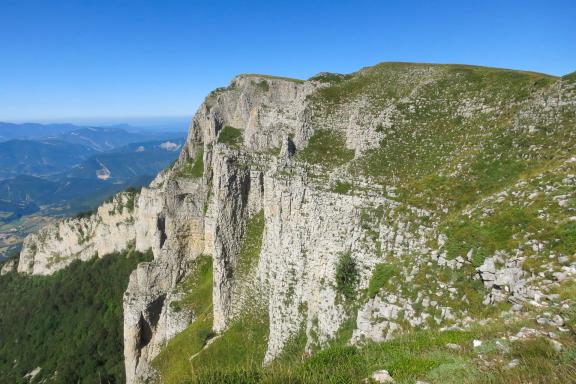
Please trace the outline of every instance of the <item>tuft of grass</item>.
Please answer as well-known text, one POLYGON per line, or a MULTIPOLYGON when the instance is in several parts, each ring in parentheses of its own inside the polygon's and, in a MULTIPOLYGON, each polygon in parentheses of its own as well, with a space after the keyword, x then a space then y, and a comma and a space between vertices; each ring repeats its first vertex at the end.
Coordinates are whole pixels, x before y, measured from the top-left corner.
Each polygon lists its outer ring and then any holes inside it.
POLYGON ((181 177, 185 177, 198 178, 203 176, 204 169, 203 154, 204 153, 203 148, 200 148, 197 153, 194 159, 188 159, 186 163, 177 171, 177 175, 181 177))
POLYGON ((246 226, 246 230, 242 244, 238 260, 236 266, 236 270, 239 276, 243 277, 247 275, 253 267, 257 264, 262 245, 262 240, 265 224, 264 211, 262 210, 250 218, 246 226))
POLYGON ((349 383, 358 382, 358 379, 368 374, 360 351, 354 347, 348 346, 336 346, 321 351, 311 357, 295 369, 295 376, 301 378, 302 382, 309 383, 319 382, 330 383, 349 383))
POLYGON ((264 92, 268 92, 269 90, 269 85, 268 81, 264 80, 262 80, 257 83, 256 82, 256 86, 260 91, 264 92))
POLYGON ((229 126, 224 126, 226 127, 222 128, 218 135, 218 143, 222 143, 232 147, 238 147, 242 142, 243 135, 240 129, 229 126))
POLYGON ((204 167, 203 156, 204 152, 203 148, 200 148, 195 158, 191 171, 191 176, 194 177, 202 177, 204 171, 204 167))
POLYGON ((340 254, 336 267, 336 274, 335 278, 336 282, 336 291, 340 294, 347 300, 351 300, 356 296, 357 286, 359 279, 359 274, 356 263, 350 252, 346 252, 340 254))
POLYGON ((561 354, 553 350, 553 349, 548 339, 542 337, 531 339, 518 341, 512 344, 510 357, 520 359, 520 364, 515 369, 498 369, 490 375, 486 375, 483 380, 477 381, 480 383, 502 383, 519 384, 523 383, 546 384, 555 384, 572 383, 576 382, 576 361, 563 358, 568 355, 570 351, 561 354))
POLYGON ((480 372, 468 358, 456 356, 454 354, 446 353, 434 353, 429 355, 429 356, 436 366, 429 371, 426 376, 432 383, 455 384, 469 383, 481 376, 480 372))
POLYGON ((464 256, 471 248, 473 251, 473 264, 477 266, 481 265, 486 257, 492 254, 499 249, 514 249, 518 244, 520 240, 514 238, 513 234, 529 229, 537 218, 533 216, 523 207, 510 207, 503 206, 492 215, 481 220, 476 218, 470 218, 463 216, 451 222, 445 227, 444 232, 450 234, 446 246, 448 258, 454 258, 460 256, 464 256))
POLYGON ((183 298, 179 301, 182 306, 191 310, 197 315, 206 313, 211 309, 212 303, 212 285, 213 275, 212 258, 207 255, 200 255, 193 261, 192 272, 181 284, 180 288, 184 293, 183 298))
POLYGON ((373 299, 378 293, 380 289, 385 287, 389 283, 390 279, 398 273, 397 267, 389 264, 382 263, 375 266, 370 280, 368 290, 368 296, 373 299))
POLYGON ((571 222, 562 223, 557 229, 554 236, 556 240, 554 248, 558 252, 565 254, 569 254, 573 253, 576 248, 576 222, 571 221, 571 222))
POLYGON ((352 189, 352 184, 347 182, 337 182, 333 189, 332 190, 333 192, 341 194, 345 194, 349 193, 352 189))

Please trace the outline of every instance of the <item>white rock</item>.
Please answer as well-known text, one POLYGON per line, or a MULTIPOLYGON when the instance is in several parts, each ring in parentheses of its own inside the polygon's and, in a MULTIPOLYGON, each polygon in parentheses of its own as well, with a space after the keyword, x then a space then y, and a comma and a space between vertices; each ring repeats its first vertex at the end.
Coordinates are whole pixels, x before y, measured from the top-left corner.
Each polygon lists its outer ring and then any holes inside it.
POLYGON ((395 380, 392 378, 387 370, 377 370, 379 371, 375 371, 371 376, 371 379, 378 383, 395 383, 395 380))
POLYGON ((515 358, 508 363, 506 367, 508 369, 512 369, 516 367, 520 364, 520 360, 515 358))
POLYGON ((549 341, 552 347, 556 352, 560 353, 564 349, 563 344, 556 340, 550 339, 549 341))

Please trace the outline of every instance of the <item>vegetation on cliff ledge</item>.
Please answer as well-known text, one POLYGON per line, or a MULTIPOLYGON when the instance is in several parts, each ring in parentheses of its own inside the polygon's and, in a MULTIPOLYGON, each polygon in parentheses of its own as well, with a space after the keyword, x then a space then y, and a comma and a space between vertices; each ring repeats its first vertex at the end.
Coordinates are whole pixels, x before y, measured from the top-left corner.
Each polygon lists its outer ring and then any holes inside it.
POLYGON ((229 126, 224 126, 218 135, 218 143, 222 143, 232 147, 238 147, 242 142, 242 132, 240 129, 229 126))
POLYGON ((347 149, 345 145, 346 138, 342 133, 329 130, 317 130, 310 139, 306 147, 297 153, 297 159, 305 161, 312 164, 317 164, 329 168, 334 168, 344 164, 350 161, 354 158, 354 150, 347 149))
POLYGON ((176 174, 181 177, 199 178, 203 176, 204 169, 204 165, 203 158, 204 152, 203 147, 200 147, 197 152, 195 158, 189 158, 184 165, 183 165, 178 169, 176 174))

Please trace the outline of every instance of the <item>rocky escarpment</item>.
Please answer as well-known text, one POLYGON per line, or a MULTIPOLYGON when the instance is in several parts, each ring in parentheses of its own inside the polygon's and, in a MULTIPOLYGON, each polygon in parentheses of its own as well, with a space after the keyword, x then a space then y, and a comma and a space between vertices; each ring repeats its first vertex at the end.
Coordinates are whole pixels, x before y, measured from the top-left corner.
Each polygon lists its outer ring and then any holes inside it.
POLYGON ((134 191, 118 194, 110 201, 101 205, 95 213, 89 217, 67 219, 55 224, 43 228, 36 234, 29 235, 25 240, 18 264, 18 272, 23 273, 41 275, 48 275, 67 266, 74 260, 87 260, 98 254, 103 255, 123 250, 131 243, 135 243, 135 207, 137 195, 134 191))
POLYGON ((228 87, 214 91, 206 99, 192 121, 187 142, 177 163, 140 192, 132 210, 109 214, 127 196, 121 195, 87 219, 65 221, 27 239, 18 268, 22 273, 49 274, 75 259, 134 244, 138 250, 153 249, 155 260, 140 265, 132 275, 124 300, 124 328, 127 381, 163 380, 150 364, 171 338, 199 319, 193 308, 177 306, 184 295, 182 285, 200 254, 213 257, 213 332, 222 335, 248 312, 257 312, 267 319, 268 333, 263 364, 273 361, 290 341, 304 333, 306 354, 344 334, 353 345, 393 338, 409 328, 463 327, 503 309, 495 304, 511 302, 505 311, 521 311, 524 306, 560 305, 560 297, 553 291, 576 275, 574 249, 575 137, 576 85, 572 79, 559 79, 537 74, 472 67, 390 63, 364 69, 352 75, 322 74, 306 81, 251 75, 237 76, 228 87), (246 245, 255 233, 257 242, 246 245))

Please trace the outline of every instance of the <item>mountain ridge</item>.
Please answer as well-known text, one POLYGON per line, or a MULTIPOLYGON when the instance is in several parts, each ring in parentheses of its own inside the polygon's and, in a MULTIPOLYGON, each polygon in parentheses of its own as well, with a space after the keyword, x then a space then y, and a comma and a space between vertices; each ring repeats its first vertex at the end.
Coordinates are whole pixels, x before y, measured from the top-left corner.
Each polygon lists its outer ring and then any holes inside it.
POLYGON ((178 161, 137 195, 121 194, 88 218, 63 221, 27 238, 18 264, 19 273, 48 275, 78 260, 131 246, 140 251, 152 249, 154 261, 139 265, 132 274, 124 298, 124 348, 127 382, 249 382, 334 382, 358 382, 385 368, 398 382, 482 382, 488 376, 500 381, 542 379, 529 369, 536 363, 553 383, 574 379, 573 365, 565 360, 576 343, 571 335, 576 317, 570 311, 576 273, 576 229, 571 218, 576 207, 575 154, 576 84, 567 78, 480 67, 394 63, 384 63, 348 75, 320 74, 305 82, 259 75, 238 75, 228 86, 211 92, 196 114, 178 161), (555 345, 547 332, 559 333, 560 352, 548 352, 550 366, 521 350, 532 342, 547 351, 555 345), (252 345, 240 354, 236 353, 245 329, 252 345), (499 341, 510 348, 479 349, 478 338, 493 346, 499 341), (394 340, 404 341, 421 355, 402 349, 394 340), (413 332, 423 332, 427 337, 415 345, 413 332), (206 303, 206 280, 213 288, 206 303), (522 364, 508 372, 505 364, 522 364))

